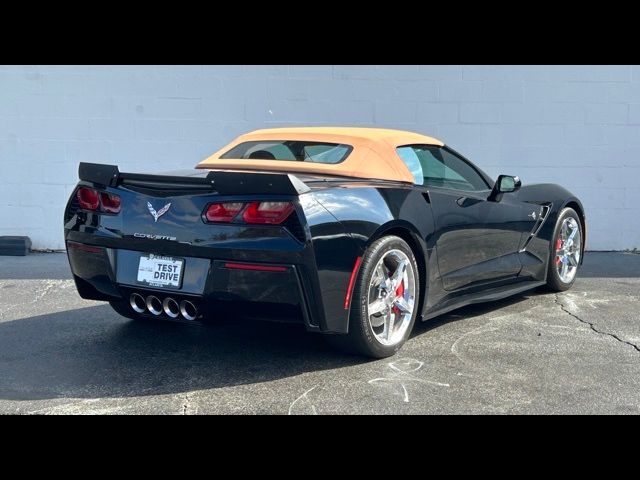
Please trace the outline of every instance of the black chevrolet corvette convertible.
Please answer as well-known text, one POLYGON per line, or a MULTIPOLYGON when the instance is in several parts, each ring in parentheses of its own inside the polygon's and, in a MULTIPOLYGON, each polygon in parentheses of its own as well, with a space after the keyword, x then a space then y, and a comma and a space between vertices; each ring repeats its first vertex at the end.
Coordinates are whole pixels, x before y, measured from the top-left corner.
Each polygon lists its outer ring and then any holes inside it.
POLYGON ((558 292, 570 288, 582 261, 585 239, 585 214, 581 202, 567 190, 552 183, 522 186, 517 176, 500 175, 496 181, 437 139, 409 132, 358 128, 292 128, 262 130, 243 135, 190 170, 158 174, 121 173, 116 166, 80 163, 78 186, 69 200, 63 220, 68 257, 79 294, 86 299, 108 301, 119 314, 134 319, 163 319, 195 323, 230 315, 303 323, 308 331, 324 333, 329 341, 343 350, 377 358, 393 355, 406 341, 417 317, 423 321, 463 305, 498 299, 539 286, 558 292))

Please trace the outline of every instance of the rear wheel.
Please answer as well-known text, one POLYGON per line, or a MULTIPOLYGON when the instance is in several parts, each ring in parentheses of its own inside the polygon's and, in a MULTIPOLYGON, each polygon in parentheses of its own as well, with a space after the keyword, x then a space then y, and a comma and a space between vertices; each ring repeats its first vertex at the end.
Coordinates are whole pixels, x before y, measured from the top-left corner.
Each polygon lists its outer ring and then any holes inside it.
POLYGON ((558 292, 568 290, 574 283, 581 259, 582 251, 582 225, 578 214, 572 208, 565 208, 560 212, 554 232, 549 260, 547 279, 547 286, 549 290, 558 292))
POLYGON ((386 236, 373 243, 364 255, 353 293, 353 299, 351 304, 348 334, 327 336, 327 340, 335 346, 346 352, 378 358, 383 358, 393 355, 400 349, 407 339, 415 322, 420 290, 417 262, 411 249, 405 241, 395 236, 386 236))

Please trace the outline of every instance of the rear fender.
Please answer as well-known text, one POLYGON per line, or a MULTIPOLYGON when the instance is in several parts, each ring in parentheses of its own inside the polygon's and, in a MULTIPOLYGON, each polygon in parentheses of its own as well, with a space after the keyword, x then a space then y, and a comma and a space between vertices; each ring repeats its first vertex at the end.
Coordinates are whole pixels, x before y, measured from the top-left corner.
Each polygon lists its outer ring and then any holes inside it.
MULTIPOLYGON (((391 188, 363 186, 351 188, 336 188, 311 192, 311 196, 333 220, 333 224, 329 227, 330 221, 317 222, 309 219, 309 214, 304 210, 311 228, 318 273, 321 282, 327 321, 330 330, 343 333, 348 329, 350 303, 345 307, 345 298, 357 259, 363 255, 371 244, 386 234, 396 234, 405 237, 415 250, 415 254, 421 264, 422 274, 432 270, 425 268, 430 258, 428 251, 433 232, 433 217, 427 196, 413 188, 391 188), (340 233, 326 231, 327 228, 340 230, 340 233), (345 233, 350 238, 351 242, 346 242, 345 233), (332 268, 325 268, 330 263, 332 268)), ((425 287, 429 282, 422 281, 425 287)))

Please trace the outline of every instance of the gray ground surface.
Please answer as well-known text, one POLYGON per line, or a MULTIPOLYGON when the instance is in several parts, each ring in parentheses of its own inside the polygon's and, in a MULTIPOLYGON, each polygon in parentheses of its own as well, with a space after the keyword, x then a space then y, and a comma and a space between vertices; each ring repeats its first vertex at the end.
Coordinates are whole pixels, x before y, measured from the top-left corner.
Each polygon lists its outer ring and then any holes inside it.
POLYGON ((26 257, 0 257, 0 413, 279 413, 284 414, 391 413, 640 413, 640 255, 617 253, 588 253, 580 277, 571 291, 557 295, 532 292, 505 301, 466 308, 417 326, 411 339, 394 359, 367 361, 333 352, 320 337, 293 326, 228 319, 209 327, 194 327, 174 324, 134 322, 120 317, 104 304, 80 300, 75 290, 64 254, 36 254, 26 257))

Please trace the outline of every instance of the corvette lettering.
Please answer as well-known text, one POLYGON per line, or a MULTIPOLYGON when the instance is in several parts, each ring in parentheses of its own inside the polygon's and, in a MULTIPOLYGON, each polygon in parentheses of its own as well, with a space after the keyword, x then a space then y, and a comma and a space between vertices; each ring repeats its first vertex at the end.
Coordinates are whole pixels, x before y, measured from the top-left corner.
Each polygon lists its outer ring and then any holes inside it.
POLYGON ((177 237, 171 236, 160 235, 152 234, 139 233, 135 233, 132 235, 136 238, 143 238, 153 240, 160 240, 177 241, 177 237))

